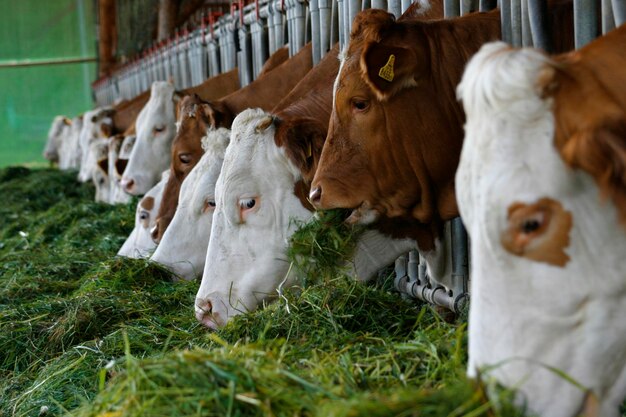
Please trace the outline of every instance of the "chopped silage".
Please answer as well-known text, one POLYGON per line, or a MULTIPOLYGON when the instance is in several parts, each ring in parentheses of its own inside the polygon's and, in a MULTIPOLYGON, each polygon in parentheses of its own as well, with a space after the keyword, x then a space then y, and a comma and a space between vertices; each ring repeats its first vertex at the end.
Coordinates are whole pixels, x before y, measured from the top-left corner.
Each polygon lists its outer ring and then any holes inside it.
POLYGON ((446 324, 428 307, 404 301, 384 283, 372 286, 356 283, 336 272, 342 256, 352 246, 351 230, 341 230, 332 214, 320 216, 318 225, 307 225, 297 237, 292 254, 308 276, 295 291, 286 291, 276 302, 255 312, 240 316, 218 333, 211 333, 196 323, 192 310, 197 282, 169 282, 167 271, 146 261, 114 258, 115 253, 132 228, 134 204, 113 207, 92 202, 93 187, 76 183, 74 173, 8 167, 0 171, 0 395, 0 416, 72 415, 83 416, 266 416, 517 416, 523 413, 511 407, 511 393, 489 385, 476 385, 464 378, 466 331, 464 320, 446 324))

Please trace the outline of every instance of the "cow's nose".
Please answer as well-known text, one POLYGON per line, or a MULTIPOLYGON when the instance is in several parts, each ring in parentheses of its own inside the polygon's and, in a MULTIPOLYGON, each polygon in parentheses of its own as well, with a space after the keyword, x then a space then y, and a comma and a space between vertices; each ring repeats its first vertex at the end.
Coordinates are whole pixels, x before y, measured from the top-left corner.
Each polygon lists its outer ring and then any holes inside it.
POLYGON ((135 183, 133 179, 131 178, 122 178, 121 183, 121 185, 124 191, 128 193, 131 193, 134 187, 135 183))
POLYGON ((210 301, 205 299, 200 298, 196 298, 195 307, 195 313, 197 320, 205 326, 211 329, 216 330, 218 327, 212 312, 212 305, 210 301))
POLYGON ((313 205, 318 206, 320 203, 322 194, 322 190, 321 186, 318 186, 310 191, 309 198, 309 199, 313 205))
POLYGON ((159 222, 157 219, 155 226, 154 225, 150 231, 151 237, 154 243, 158 245, 160 240, 159 237, 159 222))

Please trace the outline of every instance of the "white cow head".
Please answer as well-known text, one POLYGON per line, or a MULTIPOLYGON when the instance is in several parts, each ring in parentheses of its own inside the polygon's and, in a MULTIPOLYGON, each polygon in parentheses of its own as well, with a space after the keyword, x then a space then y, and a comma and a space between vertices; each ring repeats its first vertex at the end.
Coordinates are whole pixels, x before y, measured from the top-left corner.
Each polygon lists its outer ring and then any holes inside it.
POLYGON ((149 190, 139 202, 137 206, 135 220, 135 226, 128 238, 118 252, 117 255, 132 258, 146 258, 150 256, 156 247, 156 245, 151 238, 150 231, 155 225, 156 216, 162 197, 162 193, 169 176, 169 171, 162 173, 162 178, 154 187, 149 190))
POLYGON ((49 131, 47 140, 43 154, 44 158, 51 162, 55 162, 59 161, 62 142, 64 141, 69 132, 69 126, 71 125, 71 121, 66 116, 56 116, 53 120, 49 131))
POLYGON ((90 180, 95 162, 90 158, 94 155, 90 151, 90 146, 92 142, 99 138, 106 138, 112 135, 113 123, 112 119, 113 111, 109 108, 99 108, 85 113, 79 139, 79 145, 81 149, 81 159, 80 170, 78 176, 79 181, 86 182, 90 180))
MULTIPOLYGON (((548 91, 558 91, 560 74, 566 74, 569 95, 578 89, 564 65, 532 49, 513 50, 505 43, 486 44, 470 61, 458 89, 467 117, 466 134, 456 179, 458 205, 471 239, 471 300, 469 322, 469 376, 475 376, 482 370, 481 378, 494 377, 505 386, 518 388, 533 414, 557 417, 584 415, 616 416, 626 393, 626 233, 618 223, 616 206, 608 201, 601 201, 598 185, 586 172, 569 168, 555 146, 555 102, 548 91)), ((567 103, 576 108, 580 103, 567 103)))
POLYGON ((91 142, 89 151, 92 154, 89 159, 91 161, 95 161, 95 163, 92 167, 92 172, 91 177, 96 190, 95 197, 95 202, 110 203, 110 181, 108 171, 108 151, 110 139, 99 138, 92 142, 91 142))
POLYGON ((137 139, 121 181, 121 185, 126 192, 132 195, 141 195, 147 192, 152 186, 158 182, 160 174, 169 167, 171 158, 171 144, 175 134, 175 95, 174 86, 168 82, 157 81, 152 84, 150 98, 137 117, 136 124, 137 139))
POLYGON ((63 170, 74 169, 78 169, 80 166, 82 155, 79 142, 80 134, 82 130, 83 122, 83 115, 79 115, 71 120, 71 124, 68 135, 64 139, 61 144, 61 148, 59 154, 59 168, 63 170))
POLYGON ((210 130, 202 142, 204 153, 198 163, 184 180, 181 186, 179 202, 174 216, 170 224, 151 259, 168 267, 178 276, 191 280, 201 274, 204 268, 215 206, 215 188, 229 140, 230 130, 221 128, 216 130, 210 130))
POLYGON ((112 188, 111 193, 111 204, 125 204, 129 202, 132 197, 124 191, 121 185, 121 179, 129 160, 131 152, 136 140, 136 135, 130 135, 124 137, 119 148, 117 150, 117 154, 115 155, 115 159, 111 160, 112 155, 114 154, 110 153, 109 168, 109 173, 111 180, 111 184, 112 188))
MULTIPOLYGON (((294 220, 308 220, 313 214, 303 204, 302 199, 309 191, 296 187, 301 184, 302 174, 287 155, 284 148, 277 146, 274 135, 276 127, 272 116, 260 110, 245 110, 235 120, 232 127, 231 139, 216 187, 216 207, 201 285, 196 298, 196 316, 203 324, 214 329, 224 325, 235 315, 256 309, 259 304, 277 294, 277 287, 282 283, 285 288, 292 283, 294 277, 285 254, 289 239, 296 227, 294 220), (297 188, 301 192, 301 196, 296 195, 297 188)), ((374 231, 367 231, 357 246, 354 265, 356 276, 360 279, 369 279, 382 267, 403 252, 415 247, 415 242, 408 240, 396 240, 385 237, 374 231)))

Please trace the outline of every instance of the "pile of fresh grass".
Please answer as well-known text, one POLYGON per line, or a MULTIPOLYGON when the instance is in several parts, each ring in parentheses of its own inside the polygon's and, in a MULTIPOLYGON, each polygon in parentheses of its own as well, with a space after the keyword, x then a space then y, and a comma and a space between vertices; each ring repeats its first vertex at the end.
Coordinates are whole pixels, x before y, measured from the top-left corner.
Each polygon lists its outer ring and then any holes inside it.
POLYGON ((239 317, 217 334, 200 327, 193 317, 193 302, 198 283, 170 282, 166 271, 145 261, 114 258, 115 253, 132 228, 134 205, 113 207, 92 202, 93 187, 76 184, 75 173, 11 168, 0 170, 0 310, 0 416, 74 415, 81 416, 241 416, 264 415, 287 416, 517 416, 523 414, 511 406, 511 394, 490 385, 476 385, 465 379, 466 326, 462 320, 453 324, 443 322, 429 307, 408 303, 382 286, 368 286, 351 281, 337 272, 358 231, 341 229, 341 215, 302 229, 294 254, 304 260, 309 276, 297 291, 288 291, 273 305, 239 317))

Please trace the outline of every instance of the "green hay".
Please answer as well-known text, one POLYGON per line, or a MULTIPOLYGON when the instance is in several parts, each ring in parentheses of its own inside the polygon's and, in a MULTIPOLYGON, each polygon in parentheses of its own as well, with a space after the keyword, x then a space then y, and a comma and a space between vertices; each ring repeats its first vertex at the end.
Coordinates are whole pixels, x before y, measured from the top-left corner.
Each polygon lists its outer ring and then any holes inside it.
POLYGON ((146 261, 114 258, 115 253, 132 228, 134 205, 112 207, 91 202, 93 187, 76 184, 75 173, 15 168, 0 170, 0 198, 4 202, 0 215, 0 416, 100 416, 339 416, 522 416, 522 412, 511 406, 512 394, 492 386, 477 385, 465 379, 466 323, 444 323, 430 307, 406 302, 385 285, 365 286, 341 275, 342 260, 353 246, 358 229, 342 229, 341 214, 301 229, 293 253, 301 262, 307 275, 301 288, 284 292, 274 304, 237 318, 215 334, 198 325, 192 310, 198 282, 169 282, 167 271, 146 261))

